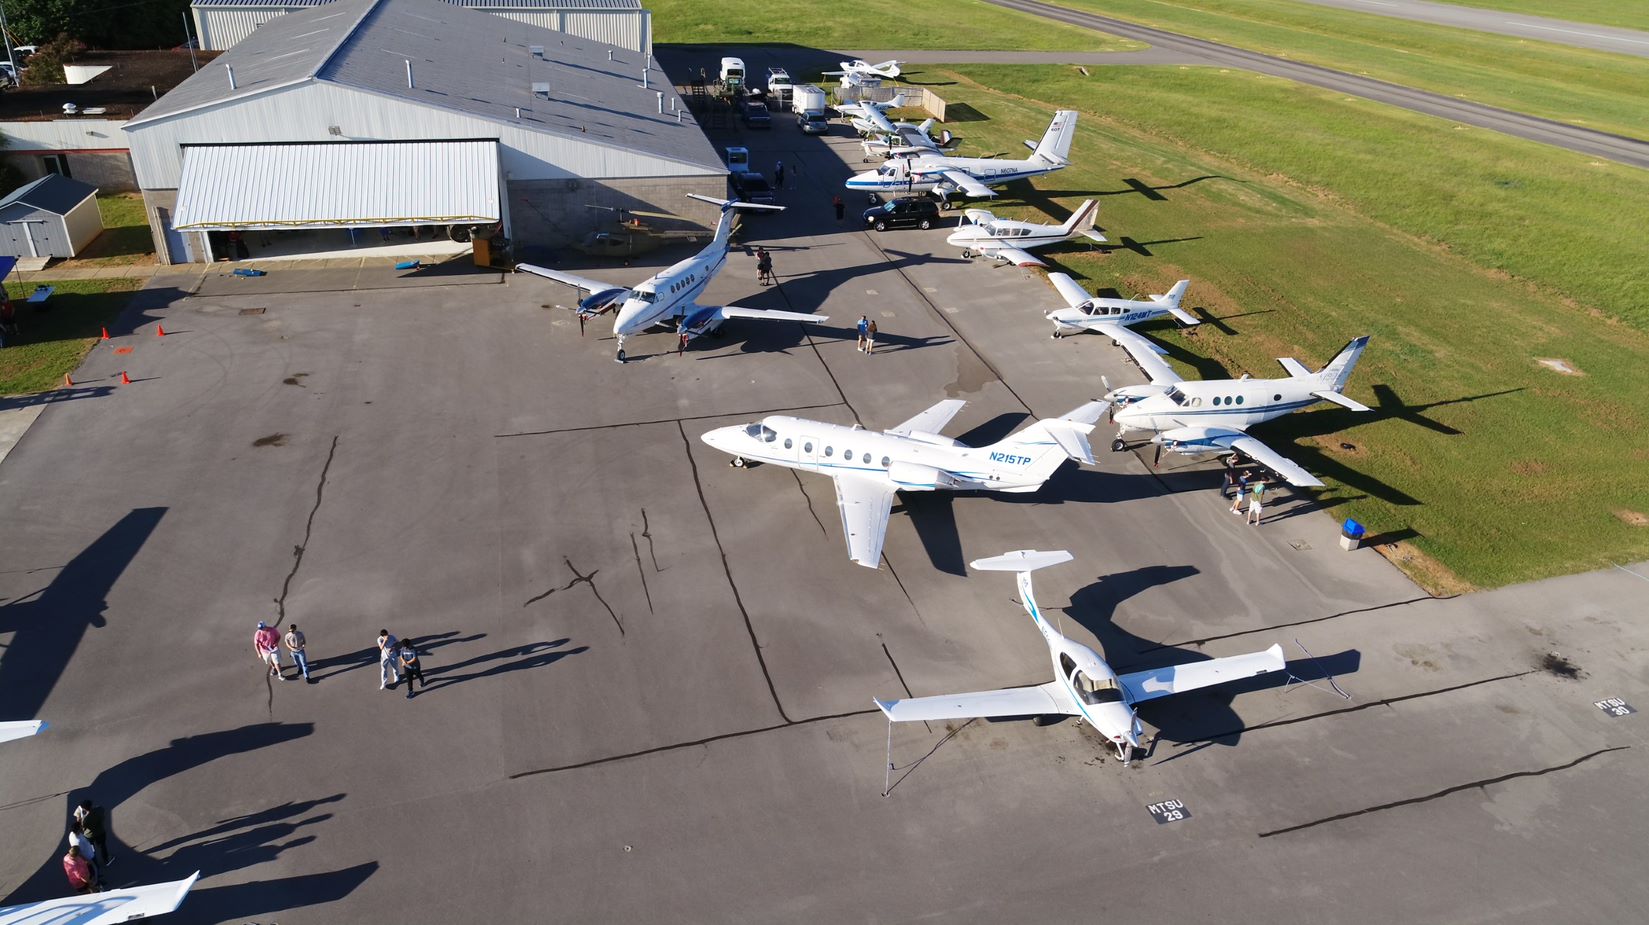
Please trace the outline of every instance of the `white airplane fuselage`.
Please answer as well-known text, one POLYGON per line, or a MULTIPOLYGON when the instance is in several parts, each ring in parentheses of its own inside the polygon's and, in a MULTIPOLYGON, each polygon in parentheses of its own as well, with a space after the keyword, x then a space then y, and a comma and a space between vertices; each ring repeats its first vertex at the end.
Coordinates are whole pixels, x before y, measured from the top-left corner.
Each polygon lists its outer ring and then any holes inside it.
POLYGON ((614 325, 614 332, 621 337, 641 332, 676 317, 690 315, 697 299, 726 262, 728 254, 727 238, 719 236, 699 254, 668 267, 634 287, 618 311, 614 325))
MULTIPOLYGON (((1245 431, 1252 426, 1310 406, 1322 401, 1311 393, 1325 387, 1321 381, 1305 377, 1282 379, 1256 379, 1183 381, 1118 408, 1113 418, 1119 429, 1119 434, 1139 431, 1157 433, 1185 428, 1224 428, 1245 431)), ((1212 444, 1199 449, 1194 431, 1175 441, 1177 450, 1182 453, 1221 452, 1222 448, 1212 444)), ((1149 386, 1129 386, 1129 390, 1161 388, 1149 386)))
POLYGON ((849 189, 881 193, 911 193, 932 191, 950 187, 950 183, 938 171, 956 169, 968 174, 986 186, 999 186, 1018 180, 1039 176, 1062 169, 1065 165, 1032 158, 1016 160, 931 156, 892 159, 874 171, 867 171, 848 179, 845 185, 849 189))
POLYGON ((1032 594, 1029 572, 1020 572, 1017 577, 1022 602, 1048 645, 1055 677, 1079 710, 1079 715, 1120 750, 1122 746, 1138 747, 1142 729, 1136 713, 1114 671, 1095 651, 1060 634, 1043 617, 1032 594))
POLYGON ((994 246, 1001 246, 1028 249, 1060 243, 1081 236, 1080 232, 1066 232, 1062 226, 1030 223, 1006 220, 995 220, 984 224, 965 225, 947 237, 947 243, 975 251, 994 246))
POLYGON ((1054 325, 1056 336, 1083 331, 1096 330, 1096 325, 1103 323, 1129 326, 1169 315, 1166 307, 1153 301, 1106 298, 1094 298, 1078 307, 1069 307, 1048 312, 1046 316, 1054 325))
POLYGON ((770 416, 755 424, 729 426, 706 432, 701 439, 710 446, 741 459, 833 476, 848 475, 877 480, 897 491, 949 490, 1036 491, 1047 479, 1046 465, 1036 466, 1037 458, 1027 454, 969 447, 947 437, 930 434, 898 435, 785 416, 770 416))

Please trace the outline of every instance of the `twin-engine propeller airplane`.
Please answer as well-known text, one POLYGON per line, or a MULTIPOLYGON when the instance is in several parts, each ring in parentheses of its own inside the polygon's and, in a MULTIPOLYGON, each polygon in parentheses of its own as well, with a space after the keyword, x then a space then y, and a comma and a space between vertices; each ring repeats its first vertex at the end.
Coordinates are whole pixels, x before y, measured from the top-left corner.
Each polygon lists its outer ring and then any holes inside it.
POLYGON ((1370 338, 1366 335, 1353 340, 1320 371, 1313 373, 1292 357, 1277 359, 1289 374, 1288 378, 1185 381, 1163 361, 1156 346, 1136 333, 1118 328, 1125 336, 1117 339, 1151 380, 1149 384, 1126 386, 1108 391, 1105 399, 1115 403, 1113 418, 1119 429, 1111 449, 1126 450, 1125 436, 1131 432, 1149 432, 1158 448, 1189 455, 1244 453, 1296 486, 1319 487, 1324 484, 1297 464, 1246 433, 1250 426, 1326 401, 1360 413, 1372 410, 1341 393, 1370 338))
POLYGON ((996 218, 991 212, 981 209, 969 209, 965 211, 959 228, 947 238, 947 243, 963 248, 963 258, 971 258, 974 254, 1023 267, 1044 267, 1045 263, 1029 253, 1030 249, 1061 243, 1081 237, 1103 244, 1107 239, 1094 228, 1097 212, 1097 200, 1087 200, 1062 224, 1033 223, 996 218))
POLYGON ((1153 294, 1144 299, 1135 300, 1092 296, 1065 273, 1048 273, 1049 280, 1067 303, 1067 307, 1045 314, 1054 325, 1053 338, 1059 338, 1068 333, 1092 332, 1107 335, 1120 345, 1126 340, 1137 341, 1137 349, 1163 353, 1162 349, 1153 342, 1127 329, 1131 325, 1168 315, 1188 326, 1200 324, 1200 320, 1180 308, 1180 304, 1189 285, 1190 280, 1180 280, 1165 294, 1153 294))
POLYGON ((719 206, 722 212, 712 241, 699 254, 679 262, 628 289, 562 271, 524 263, 518 264, 516 269, 569 285, 588 293, 576 306, 581 320, 617 309, 613 330, 617 340, 615 361, 623 363, 626 357, 624 347, 625 337, 674 320, 682 348, 694 338, 715 331, 729 318, 816 323, 827 321, 828 316, 727 306, 701 306, 695 301, 726 263, 735 210, 783 211, 781 206, 722 200, 697 194, 687 194, 691 198, 719 206))
POLYGON ((883 432, 777 415, 749 424, 719 428, 701 435, 705 444, 733 455, 735 467, 754 461, 832 476, 852 562, 878 569, 894 496, 899 491, 984 490, 1020 493, 1037 491, 1067 458, 1092 465, 1093 459, 1086 436, 1105 411, 1106 402, 1090 402, 1059 418, 1040 420, 991 446, 973 448, 938 433, 966 403, 955 399, 942 401, 914 417, 883 432))
POLYGON ((840 104, 836 108, 839 113, 848 116, 853 127, 862 135, 894 135, 898 133, 898 125, 887 118, 886 110, 903 107, 906 97, 901 93, 889 100, 881 102, 867 101, 840 104))
POLYGON ((1112 744, 1118 758, 1129 764, 1143 732, 1134 707, 1149 700, 1282 670, 1286 664, 1280 644, 1259 652, 1118 675, 1094 650, 1061 634, 1044 619, 1032 594, 1032 571, 1073 560, 1069 551, 1020 550, 969 563, 974 570, 1015 571, 1021 603, 1045 639, 1053 665, 1054 681, 1036 686, 897 700, 873 700, 890 721, 926 721, 1033 716, 1042 724, 1047 718, 1069 715, 1085 720, 1112 744))
POLYGON ((841 84, 845 86, 857 86, 867 81, 898 78, 901 74, 900 61, 893 60, 872 64, 861 59, 839 62, 841 70, 820 72, 824 75, 842 77, 841 84))
POLYGON ((1057 111, 1040 142, 1025 141, 1033 153, 1029 159, 962 158, 930 153, 889 160, 874 171, 858 174, 846 181, 846 188, 874 193, 905 194, 933 191, 942 198, 957 192, 970 197, 994 197, 992 187, 1057 171, 1069 165, 1069 155, 1078 115, 1077 111, 1057 111))
POLYGON ((919 124, 896 122, 891 124, 892 133, 875 133, 861 141, 865 161, 929 153, 941 154, 955 147, 960 142, 947 130, 942 130, 938 136, 932 134, 937 121, 931 118, 919 124))

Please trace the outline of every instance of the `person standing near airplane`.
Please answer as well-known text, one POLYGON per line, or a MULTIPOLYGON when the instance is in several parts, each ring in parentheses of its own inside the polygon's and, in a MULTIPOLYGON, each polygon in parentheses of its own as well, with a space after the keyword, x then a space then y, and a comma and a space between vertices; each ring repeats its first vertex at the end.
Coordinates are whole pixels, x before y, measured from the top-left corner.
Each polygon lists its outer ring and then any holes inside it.
POLYGON ((267 665, 269 676, 285 680, 281 672, 279 651, 280 633, 260 620, 254 635, 254 644, 260 661, 267 665))
POLYGON ((400 677, 397 665, 399 642, 387 629, 381 629, 377 641, 380 654, 381 681, 380 690, 386 689, 390 684, 399 683, 400 677))
POLYGON ((63 868, 71 888, 80 894, 88 894, 98 891, 95 875, 89 862, 81 853, 78 845, 71 845, 67 853, 62 859, 63 868))
POLYGON ((1264 478, 1257 478, 1250 490, 1250 500, 1247 521, 1250 525, 1258 525, 1262 518, 1263 507, 1262 503, 1266 485, 1264 478))
POLYGON ((857 324, 857 335, 858 333, 857 349, 861 352, 865 351, 868 330, 869 324, 867 316, 862 315, 857 324))
POLYGON ((293 623, 284 638, 284 642, 296 667, 300 669, 301 675, 306 682, 310 682, 309 668, 306 653, 306 640, 303 633, 299 630, 297 624, 293 623))

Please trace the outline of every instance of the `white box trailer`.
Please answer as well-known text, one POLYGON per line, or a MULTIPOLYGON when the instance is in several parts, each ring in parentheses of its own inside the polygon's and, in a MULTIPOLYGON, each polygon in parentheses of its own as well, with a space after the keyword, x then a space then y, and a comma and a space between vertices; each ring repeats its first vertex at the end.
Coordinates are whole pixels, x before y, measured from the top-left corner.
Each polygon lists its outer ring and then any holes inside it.
POLYGON ((798 113, 813 111, 823 112, 828 106, 828 97, 825 91, 815 85, 799 85, 791 88, 791 109, 798 113))

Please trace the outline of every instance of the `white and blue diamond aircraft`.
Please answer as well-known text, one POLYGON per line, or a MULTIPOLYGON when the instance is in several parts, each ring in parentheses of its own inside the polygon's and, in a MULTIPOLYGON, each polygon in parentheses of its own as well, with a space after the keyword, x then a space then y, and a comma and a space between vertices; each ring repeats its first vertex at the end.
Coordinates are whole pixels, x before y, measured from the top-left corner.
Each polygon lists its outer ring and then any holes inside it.
POLYGON ((1054 681, 1036 686, 897 700, 873 700, 890 721, 940 721, 958 719, 1073 715, 1085 720, 1113 745, 1119 758, 1128 763, 1143 731, 1133 707, 1141 702, 1281 670, 1286 664, 1280 644, 1264 651, 1119 675, 1094 650, 1061 634, 1043 618, 1032 593, 1032 571, 1073 560, 1069 551, 1020 550, 969 563, 974 570, 1015 571, 1021 603, 1047 642, 1055 676, 1054 681))
POLYGON ((955 399, 942 401, 884 433, 775 414, 752 424, 719 428, 701 435, 707 445, 733 455, 735 467, 753 461, 832 476, 852 562, 878 569, 894 496, 898 491, 985 490, 1019 493, 1037 491, 1067 458, 1091 465, 1094 461, 1086 436, 1106 410, 1106 402, 1090 402, 1059 418, 1040 420, 997 443, 975 449, 938 433, 966 403, 955 399))
POLYGON ((1160 349, 1140 335, 1119 327, 1122 338, 1111 332, 1151 380, 1149 384, 1126 386, 1109 391, 1105 398, 1117 405, 1112 418, 1119 428, 1112 450, 1125 449, 1125 436, 1131 432, 1148 432, 1157 446, 1186 455, 1222 454, 1241 451, 1296 486, 1319 487, 1323 484, 1300 466, 1246 433, 1248 427, 1324 401, 1363 413, 1371 409, 1341 394, 1369 340, 1368 335, 1354 339, 1320 371, 1313 373, 1292 357, 1277 359, 1289 374, 1288 378, 1185 381, 1160 357, 1160 349))
POLYGON ((581 319, 618 309, 614 324, 617 362, 625 361, 625 337, 674 320, 683 347, 692 339, 715 330, 728 318, 823 323, 828 316, 727 306, 702 306, 695 301, 726 263, 735 210, 782 211, 785 207, 723 200, 691 193, 690 197, 721 207, 721 215, 712 241, 699 254, 675 264, 628 289, 562 271, 524 263, 518 264, 517 269, 572 286, 589 294, 576 307, 581 319))
POLYGON ((1067 167, 1078 114, 1074 111, 1057 111, 1040 142, 1024 141, 1033 153, 1029 159, 964 158, 932 153, 891 159, 874 171, 859 174, 845 181, 848 189, 895 195, 934 192, 944 197, 957 192, 970 197, 994 197, 991 187, 1056 171, 1067 167))

